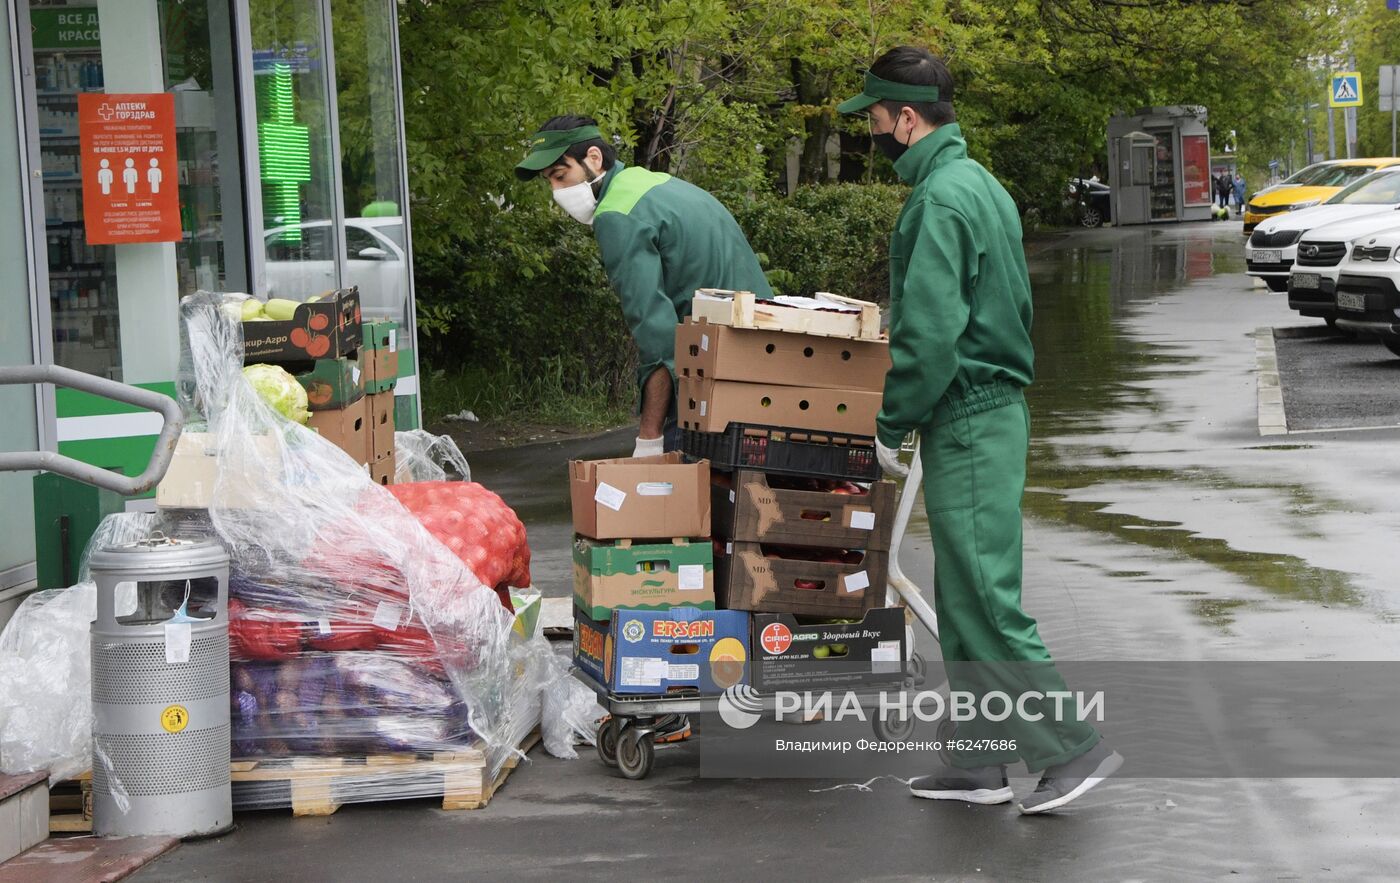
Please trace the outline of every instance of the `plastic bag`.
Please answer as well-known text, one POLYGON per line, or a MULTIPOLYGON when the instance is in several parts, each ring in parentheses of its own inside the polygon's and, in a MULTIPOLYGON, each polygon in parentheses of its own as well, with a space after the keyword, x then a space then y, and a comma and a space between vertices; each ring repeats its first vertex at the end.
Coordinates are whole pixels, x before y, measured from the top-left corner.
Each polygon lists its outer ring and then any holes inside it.
MULTIPOLYGON (((92 749, 91 666, 90 624, 96 615, 96 586, 90 581, 87 558, 92 550, 139 539, 148 534, 156 520, 146 513, 122 513, 106 517, 91 540, 80 568, 81 582, 69 588, 37 592, 26 597, 0 635, 0 772, 13 774, 48 769, 52 785, 89 769, 92 749)), ((118 611, 134 608, 135 597, 133 590, 117 598, 118 611)))
POLYGON ((471 475, 468 463, 455 441, 448 436, 435 436, 422 429, 395 432, 395 442, 397 459, 395 480, 399 483, 454 480, 471 481, 471 475))

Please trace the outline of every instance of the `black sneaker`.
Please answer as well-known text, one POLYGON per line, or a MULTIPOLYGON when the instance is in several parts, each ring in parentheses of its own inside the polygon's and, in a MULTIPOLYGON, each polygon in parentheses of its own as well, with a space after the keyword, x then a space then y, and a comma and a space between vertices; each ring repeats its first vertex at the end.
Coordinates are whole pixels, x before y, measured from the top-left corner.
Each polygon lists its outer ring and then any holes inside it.
POLYGON ((932 775, 914 779, 910 784, 910 793, 916 797, 938 800, 955 800, 984 805, 1002 804, 1011 801, 1014 795, 1008 784, 1004 766, 990 766, 966 769, 944 766, 932 775))
POLYGON ((1019 808, 1023 814, 1034 814, 1048 812, 1071 802, 1108 778, 1122 766, 1123 758, 1101 740, 1090 751, 1063 764, 1047 769, 1034 792, 1019 803, 1019 808))

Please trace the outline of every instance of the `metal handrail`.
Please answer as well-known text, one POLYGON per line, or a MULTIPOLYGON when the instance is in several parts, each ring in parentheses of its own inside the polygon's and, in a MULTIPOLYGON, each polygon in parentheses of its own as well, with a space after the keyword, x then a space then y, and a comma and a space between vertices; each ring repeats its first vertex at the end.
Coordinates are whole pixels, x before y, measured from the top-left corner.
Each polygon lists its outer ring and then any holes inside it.
POLYGON ((143 472, 133 478, 52 452, 0 452, 0 471, 47 471, 126 496, 139 495, 153 488, 166 474, 183 426, 184 417, 176 401, 164 395, 56 365, 35 365, 14 367, 0 367, 0 385, 50 384, 91 394, 159 413, 163 422, 151 459, 143 472))

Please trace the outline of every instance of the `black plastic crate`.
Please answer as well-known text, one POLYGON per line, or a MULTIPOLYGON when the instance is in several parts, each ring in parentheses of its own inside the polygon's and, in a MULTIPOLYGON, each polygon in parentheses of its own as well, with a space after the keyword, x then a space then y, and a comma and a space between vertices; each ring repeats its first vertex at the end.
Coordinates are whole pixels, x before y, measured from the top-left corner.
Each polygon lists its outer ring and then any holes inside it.
POLYGON ((741 468, 794 476, 866 481, 879 480, 883 475, 877 459, 874 438, 783 427, 730 423, 724 432, 713 433, 682 429, 681 448, 690 457, 709 460, 713 468, 727 471, 741 468))

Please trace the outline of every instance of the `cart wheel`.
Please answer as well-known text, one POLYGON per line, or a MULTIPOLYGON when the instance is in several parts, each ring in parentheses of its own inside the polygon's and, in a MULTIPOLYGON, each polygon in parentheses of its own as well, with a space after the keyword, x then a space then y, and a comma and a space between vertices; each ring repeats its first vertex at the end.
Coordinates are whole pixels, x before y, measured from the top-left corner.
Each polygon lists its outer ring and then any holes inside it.
POLYGON ((922 686, 925 682, 927 673, 927 665, 921 654, 914 652, 908 661, 907 668, 908 673, 905 682, 907 686, 912 687, 922 686))
POLYGON ((878 715, 873 718, 873 727, 876 737, 882 741, 898 741, 909 737, 915 729, 916 719, 912 714, 908 714, 902 719, 896 716, 888 720, 878 715))
POLYGON ((618 748, 619 736, 623 728, 623 724, 617 717, 610 717, 600 725, 596 740, 596 747, 601 762, 608 767, 616 767, 618 763, 618 748))
POLYGON ((654 764, 655 752, 652 735, 640 733, 634 728, 630 728, 622 733, 617 744, 617 766, 624 777, 633 780, 641 780, 648 776, 654 764))

